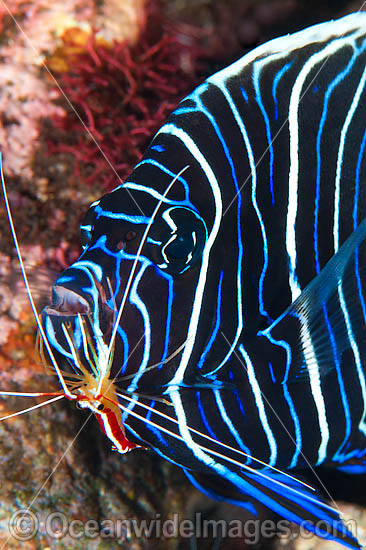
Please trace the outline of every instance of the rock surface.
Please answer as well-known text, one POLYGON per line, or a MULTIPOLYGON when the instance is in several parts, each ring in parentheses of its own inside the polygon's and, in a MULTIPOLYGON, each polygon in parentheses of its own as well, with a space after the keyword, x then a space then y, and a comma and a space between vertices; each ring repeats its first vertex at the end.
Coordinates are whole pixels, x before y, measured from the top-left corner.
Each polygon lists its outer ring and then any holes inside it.
MULTIPOLYGON (((235 550, 255 542, 249 537, 245 545, 240 538, 224 538, 214 546, 213 537, 192 539, 185 533, 176 533, 177 520, 192 519, 198 511, 207 519, 248 521, 248 516, 228 505, 217 506, 191 487, 179 470, 148 451, 135 451, 122 457, 112 452, 95 419, 75 409, 75 404, 62 400, 0 423, 0 549, 48 550, 158 549, 215 548, 235 550), (153 533, 149 536, 138 530, 151 526, 153 533), (165 537, 159 532, 165 520, 165 537)), ((65 29, 76 28, 88 33, 95 25, 102 28, 103 39, 111 43, 113 39, 137 41, 145 13, 142 1, 90 0, 65 0, 58 2, 13 0, 6 2, 19 27, 2 6, 0 13, 2 34, 0 44, 0 138, 9 195, 22 244, 25 262, 38 309, 49 301, 50 286, 57 273, 76 257, 79 249, 77 219, 100 190, 81 184, 69 156, 61 154, 50 162, 44 133, 50 117, 66 117, 66 108, 49 74, 41 69, 41 63, 51 57, 60 46, 61 36, 65 29)), ((217 55, 207 59, 206 72, 217 70, 241 51, 272 35, 293 30, 322 18, 335 17, 350 6, 355 10, 360 4, 341 2, 331 5, 327 2, 210 0, 201 1, 173 0, 162 5, 165 14, 180 25, 179 38, 191 36, 194 25, 203 46, 206 42, 217 55)), ((15 256, 2 202, 0 212, 0 390, 27 392, 58 391, 57 381, 36 360, 34 349, 36 328, 15 256)), ((339 546, 316 539, 256 539, 256 547, 264 548, 273 545, 278 549, 325 550, 339 546)), ((3 417, 50 398, 3 397, 0 401, 0 416, 3 417)), ((359 538, 366 543, 366 510, 363 506, 341 504, 346 515, 357 520, 359 538)), ((189 56, 181 60, 189 68, 193 62, 189 56)))

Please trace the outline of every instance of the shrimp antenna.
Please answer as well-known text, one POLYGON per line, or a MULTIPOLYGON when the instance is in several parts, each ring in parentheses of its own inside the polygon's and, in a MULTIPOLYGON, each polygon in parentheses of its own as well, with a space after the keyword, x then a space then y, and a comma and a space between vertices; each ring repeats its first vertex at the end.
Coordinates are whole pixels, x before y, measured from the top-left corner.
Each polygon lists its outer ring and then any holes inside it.
MULTIPOLYGON (((315 489, 301 480, 284 471, 281 470, 243 451, 217 440, 210 436, 198 430, 187 425, 188 430, 207 440, 212 442, 218 446, 229 450, 235 453, 250 459, 259 464, 289 478, 290 479, 295 481, 313 491, 315 489)), ((123 393, 123 394, 117 392, 116 395, 157 415, 178 425, 180 424, 176 419, 146 404, 142 403, 131 397, 123 393)), ((147 396, 141 395, 142 398, 150 398, 147 396)))
POLYGON ((77 398, 70 392, 62 375, 61 371, 53 354, 52 350, 38 314, 30 287, 19 245, 14 225, 9 202, 5 182, 3 171, 2 154, 0 151, 0 176, 5 205, 11 231, 22 274, 29 300, 39 330, 52 363, 60 382, 65 395, 72 400, 77 398))
MULTIPOLYGON (((132 283, 136 268, 149 232, 159 209, 165 198, 174 184, 179 178, 189 167, 189 165, 187 165, 180 170, 170 183, 156 206, 148 223, 142 237, 132 266, 118 313, 116 318, 107 352, 107 358, 109 358, 113 347, 118 328, 132 283)), ((100 391, 102 383, 102 376, 98 382, 97 395, 100 391)))
MULTIPOLYGON (((158 367, 166 364, 178 355, 184 348, 187 344, 189 340, 193 336, 190 336, 171 354, 162 361, 156 363, 147 367, 144 369, 144 373, 145 373, 158 367)), ((120 377, 113 378, 115 382, 120 382, 125 381, 131 379, 136 375, 134 374, 131 374, 120 377)))
MULTIPOLYGON (((124 412, 131 415, 149 425, 160 430, 178 440, 185 442, 183 437, 160 425, 144 417, 137 413, 132 409, 128 408, 120 403, 106 396, 104 396, 106 400, 111 402, 117 406, 124 412)), ((200 444, 198 444, 203 451, 215 456, 258 476, 267 479, 269 476, 264 472, 255 469, 232 458, 200 444)), ((266 464, 267 466, 304 486, 314 491, 314 489, 309 485, 285 472, 266 464)), ((275 477, 270 479, 277 485, 284 487, 294 493, 302 495, 298 490, 290 486, 286 486, 284 482, 276 479, 275 477)), ((334 511, 334 508, 324 502, 323 507, 330 510, 334 511)), ((309 500, 316 502, 315 498, 309 497, 309 500)), ((264 463, 250 456, 252 459, 264 464, 264 463)), ((202 436, 198 431, 188 428, 202 436)), ((212 439, 216 443, 220 446, 220 443, 212 439)), ((246 454, 240 451, 236 451, 242 454, 246 454)), ((170 420, 174 422, 174 418, 170 420)), ((157 412, 153 409, 154 412, 157 412)))
MULTIPOLYGON (((0 418, 0 422, 11 418, 19 416, 26 413, 45 406, 59 400, 64 398, 66 396, 62 394, 57 396, 38 404, 32 406, 17 412, 9 414, 0 418)), ((19 393, 15 395, 30 396, 37 396, 37 393, 28 395, 19 393)), ((15 392, 2 392, 2 395, 15 394, 15 392)), ((45 393, 39 393, 38 395, 55 395, 51 393, 45 393)))

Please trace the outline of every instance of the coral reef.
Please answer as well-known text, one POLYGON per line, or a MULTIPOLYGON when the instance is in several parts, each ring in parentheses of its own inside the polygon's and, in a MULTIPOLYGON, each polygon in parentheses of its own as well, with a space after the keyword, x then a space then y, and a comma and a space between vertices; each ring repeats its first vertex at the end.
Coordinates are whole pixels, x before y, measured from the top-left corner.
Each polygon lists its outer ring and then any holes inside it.
MULTIPOLYGON (((218 69, 268 37, 294 30, 319 19, 341 15, 341 10, 357 9, 361 3, 291 0, 167 0, 161 3, 139 0, 7 0, 6 4, 0 2, 0 138, 10 199, 28 274, 38 309, 48 302, 52 279, 79 254, 78 221, 90 202, 127 175, 156 130, 180 99, 207 74, 218 69), (56 82, 44 68, 44 63, 56 78, 56 82)), ((154 549, 181 550, 192 547, 189 541, 169 536, 164 541, 136 536, 122 537, 49 536, 45 527, 50 513, 57 512, 75 520, 136 519, 170 518, 176 513, 189 517, 197 510, 203 510, 207 517, 236 517, 239 513, 229 506, 218 507, 189 486, 181 472, 151 453, 137 451, 123 457, 112 453, 94 418, 87 421, 87 416, 63 400, 0 424, 0 482, 2 497, 0 507, 0 547, 12 549, 154 549), (37 535, 26 541, 9 535, 8 520, 17 510, 30 507, 41 522, 37 535)), ((47 391, 57 389, 57 382, 35 360, 34 346, 36 330, 13 247, 2 201, 0 211, 0 390, 47 391)), ((0 399, 0 417, 34 404, 30 398, 0 399)), ((242 547, 242 541, 223 540, 219 549, 242 547)), ((295 541, 279 540, 275 547, 295 548, 295 541)), ((366 524, 362 508, 351 508, 350 515, 360 514, 360 523, 366 524)), ((198 540, 200 549, 212 548, 213 540, 198 540)), ((307 548, 327 545, 312 538, 307 548)), ((304 550, 304 541, 296 541, 297 549, 304 550)))
POLYGON ((48 117, 55 114, 62 115, 63 110, 54 104, 54 100, 59 94, 48 87, 47 83, 41 75, 39 69, 43 59, 44 52, 54 48, 55 36, 66 26, 76 22, 78 17, 90 17, 91 6, 86 2, 63 1, 58 0, 51 3, 43 1, 30 3, 18 0, 1 4, 0 17, 5 43, 1 49, 2 62, 0 66, 1 91, 0 96, 0 111, 2 115, 0 123, 0 138, 5 159, 4 163, 7 174, 29 178, 33 176, 32 160, 39 132, 38 123, 41 117, 48 117))

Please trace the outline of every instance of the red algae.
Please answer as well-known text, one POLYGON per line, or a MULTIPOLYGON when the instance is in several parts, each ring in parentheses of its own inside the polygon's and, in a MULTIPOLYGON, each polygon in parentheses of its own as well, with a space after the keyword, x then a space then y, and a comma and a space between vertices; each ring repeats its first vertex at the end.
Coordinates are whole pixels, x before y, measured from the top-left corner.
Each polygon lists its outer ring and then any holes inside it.
POLYGON ((74 161, 74 177, 88 184, 98 183, 99 189, 109 190, 129 174, 132 166, 138 162, 151 137, 158 129, 175 106, 202 77, 205 54, 200 42, 198 30, 185 25, 183 34, 178 24, 169 23, 162 17, 158 2, 152 2, 147 8, 146 21, 136 43, 132 45, 125 41, 108 44, 95 33, 90 36, 78 29, 69 29, 63 38, 63 44, 48 61, 68 101, 65 107, 67 115, 53 117, 54 127, 58 129, 57 138, 48 139, 48 148, 51 153, 68 153, 74 161))

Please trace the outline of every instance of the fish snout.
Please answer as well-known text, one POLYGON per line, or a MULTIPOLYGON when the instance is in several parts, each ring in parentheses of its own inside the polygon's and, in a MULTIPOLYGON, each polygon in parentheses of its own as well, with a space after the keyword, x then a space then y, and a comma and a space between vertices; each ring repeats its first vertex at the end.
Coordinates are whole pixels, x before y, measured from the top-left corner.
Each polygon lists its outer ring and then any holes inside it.
POLYGON ((52 299, 52 304, 46 308, 47 313, 51 313, 54 315, 60 315, 73 316, 79 314, 88 314, 91 310, 90 305, 86 299, 76 292, 63 286, 57 285, 53 286, 52 299))

